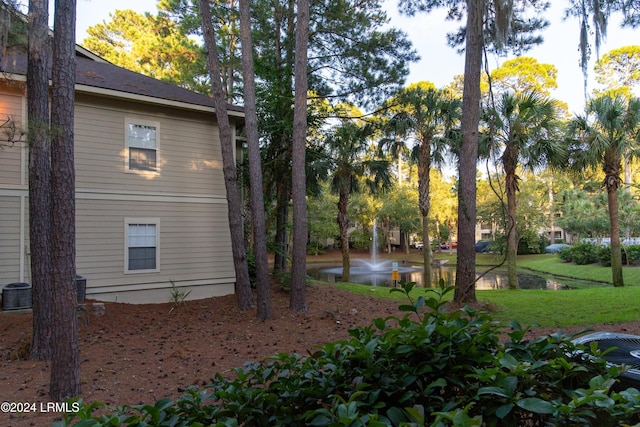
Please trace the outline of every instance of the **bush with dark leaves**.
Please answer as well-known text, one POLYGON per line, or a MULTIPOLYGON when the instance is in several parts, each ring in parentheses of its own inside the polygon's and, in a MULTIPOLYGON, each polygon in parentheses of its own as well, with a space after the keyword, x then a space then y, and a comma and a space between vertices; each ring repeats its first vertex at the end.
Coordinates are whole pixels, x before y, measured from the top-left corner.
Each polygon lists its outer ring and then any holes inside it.
POLYGON ((327 344, 305 356, 297 354, 278 354, 259 363, 249 363, 237 370, 235 378, 227 379, 217 374, 206 389, 191 389, 188 394, 174 401, 162 399, 154 405, 113 407, 102 415, 93 415, 92 411, 103 404, 82 405, 77 424, 67 417, 62 425, 95 426, 375 426, 608 426, 640 423, 640 394, 635 388, 619 392, 612 387, 621 368, 607 365, 595 345, 588 349, 572 344, 572 336, 559 333, 530 340, 524 339, 528 329, 512 321, 505 344, 499 339, 504 331, 486 312, 465 308, 458 310, 448 309, 443 298, 452 288, 431 289, 414 301, 410 296, 414 283, 402 283, 402 288, 391 291, 405 293, 411 303, 400 307, 408 315, 376 319, 370 326, 350 330, 351 339, 327 344))

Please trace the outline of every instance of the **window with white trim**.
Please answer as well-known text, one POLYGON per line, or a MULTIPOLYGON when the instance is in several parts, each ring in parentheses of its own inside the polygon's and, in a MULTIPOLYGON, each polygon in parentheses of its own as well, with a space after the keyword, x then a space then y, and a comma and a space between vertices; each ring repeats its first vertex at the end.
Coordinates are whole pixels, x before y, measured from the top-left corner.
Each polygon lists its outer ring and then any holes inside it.
POLYGON ((140 272, 148 272, 159 271, 159 219, 125 219, 125 273, 140 272))
POLYGON ((158 171, 159 131, 159 123, 132 119, 125 119, 125 123, 127 154, 126 158, 127 166, 127 170, 133 172, 150 172, 154 173, 158 171))

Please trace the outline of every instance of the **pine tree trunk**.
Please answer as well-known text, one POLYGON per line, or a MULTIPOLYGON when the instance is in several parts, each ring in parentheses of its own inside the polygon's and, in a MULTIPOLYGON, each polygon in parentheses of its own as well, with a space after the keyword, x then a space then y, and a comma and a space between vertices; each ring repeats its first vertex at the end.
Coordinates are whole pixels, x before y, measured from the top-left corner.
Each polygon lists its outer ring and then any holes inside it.
POLYGON ((306 144, 307 122, 307 92, 308 88, 307 77, 309 26, 309 0, 297 0, 296 40, 295 65, 293 138, 292 151, 292 189, 293 211, 293 242, 292 265, 290 308, 297 311, 307 311, 306 298, 306 262, 307 240, 306 183, 306 144))
POLYGON ((252 307, 253 303, 248 270, 248 266, 244 244, 241 215, 241 207, 236 166, 234 156, 235 149, 230 126, 224 92, 222 84, 220 66, 209 4, 208 0, 200 0, 199 4, 205 45, 207 50, 207 64, 210 75, 221 146, 223 166, 223 172, 228 205, 228 215, 231 238, 231 242, 236 278, 235 291, 239 310, 246 310, 252 307))
POLYGON ((52 135, 51 163, 52 243, 52 266, 51 279, 53 287, 51 302, 53 309, 52 359, 51 369, 50 398, 56 402, 80 395, 80 371, 79 356, 75 259, 75 188, 74 143, 75 61, 75 34, 76 4, 75 0, 57 0, 55 10, 52 73, 52 117, 51 121, 52 135))
POLYGON ((476 166, 478 150, 478 130, 480 111, 480 82, 483 42, 483 20, 485 1, 479 1, 467 0, 467 21, 462 118, 461 117, 462 137, 459 159, 458 216, 458 238, 456 284, 454 296, 454 301, 458 303, 476 303, 475 284, 475 237, 476 215, 476 166))
POLYGON ((252 213, 254 253, 256 265, 257 315, 259 319, 266 320, 272 316, 270 293, 270 280, 268 263, 264 205, 262 183, 262 174, 258 130, 258 121, 257 117, 255 79, 251 31, 250 0, 240 0, 240 25, 241 37, 245 116, 245 127, 247 139, 249 167, 249 174, 251 198, 251 213, 252 213))
POLYGON ((49 87, 48 66, 50 54, 50 45, 48 41, 48 0, 31 0, 29 7, 29 53, 27 77, 27 92, 29 129, 28 133, 29 151, 29 230, 31 258, 31 275, 32 291, 33 331, 29 357, 33 360, 46 360, 52 357, 51 338, 53 332, 52 309, 50 302, 52 298, 51 277, 51 201, 50 197, 51 187, 51 161, 49 102, 49 87))

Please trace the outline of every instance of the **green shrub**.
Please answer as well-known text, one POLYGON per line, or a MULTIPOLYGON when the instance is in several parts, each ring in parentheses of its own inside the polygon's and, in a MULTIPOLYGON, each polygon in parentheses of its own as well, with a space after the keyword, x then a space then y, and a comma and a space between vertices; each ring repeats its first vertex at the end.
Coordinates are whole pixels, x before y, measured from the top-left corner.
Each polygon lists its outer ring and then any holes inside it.
POLYGON ((571 247, 566 247, 560 250, 559 250, 557 254, 563 261, 568 262, 572 262, 573 260, 572 256, 573 252, 572 253, 571 247))
POLYGON ((596 249, 596 256, 599 264, 603 266, 611 266, 611 248, 608 246, 598 246, 596 249))
POLYGON ((320 255, 325 253, 325 249, 322 247, 318 247, 314 245, 308 245, 307 248, 307 254, 310 255, 320 255))
POLYGON ((276 279, 280 285, 280 288, 288 292, 291 290, 291 271, 289 270, 285 270, 287 271, 282 271, 275 274, 276 279))
POLYGON ((246 255, 248 267, 249 278, 251 287, 255 289, 257 282, 257 268, 255 254, 251 251, 247 251, 246 255))
MULTIPOLYGON (((287 292, 291 292, 292 275, 291 270, 286 270, 288 271, 283 271, 275 273, 275 277, 277 282, 282 290, 287 292)), ((313 279, 313 278, 307 275, 305 277, 305 286, 308 286, 313 279)))
POLYGON ((539 254, 544 252, 544 248, 549 245, 549 239, 544 235, 540 235, 531 230, 527 229, 523 233, 518 242, 518 253, 523 255, 528 254, 539 254))
MULTIPOLYGON (((500 343, 501 328, 486 312, 465 308, 458 310, 447 309, 442 297, 453 289, 441 285, 440 289, 427 290, 434 296, 419 298, 399 308, 409 313, 401 318, 376 319, 371 325, 350 330, 351 339, 327 344, 307 356, 281 353, 258 363, 249 363, 237 370, 235 379, 226 379, 217 374, 205 390, 191 389, 188 394, 174 401, 163 399, 152 405, 127 406, 112 409, 105 415, 91 416, 92 409, 103 404, 82 405, 78 426, 295 426, 522 426, 578 425, 609 426, 640 423, 640 392, 634 389, 618 392, 612 389, 620 368, 607 366, 594 344, 588 354, 585 347, 572 344, 571 337, 559 333, 530 340, 523 339, 529 330, 512 321, 505 344, 500 343)), ((390 291, 409 293, 414 283, 402 283, 402 288, 390 291)), ((64 425, 71 425, 72 419, 65 418, 64 425)))
MULTIPOLYGON (((579 265, 591 264, 596 262, 604 266, 611 266, 611 250, 609 246, 602 246, 589 243, 582 243, 560 250, 557 255, 563 260, 567 262, 572 262, 579 265)), ((622 246, 622 260, 623 264, 640 265, 640 245, 633 245, 626 247, 622 246)))
POLYGON ((628 259, 628 264, 633 265, 640 265, 640 245, 630 245, 623 248, 623 258, 626 254, 627 261, 628 259))
POLYGON ((349 243, 351 248, 358 249, 369 249, 372 243, 371 234, 371 230, 365 230, 358 228, 352 232, 349 236, 349 243))
MULTIPOLYGON (((604 246, 599 248, 598 257, 598 262, 603 266, 611 266, 611 250, 610 246, 604 246)), ((622 264, 624 265, 628 264, 628 248, 622 245, 621 250, 622 264)))
POLYGON ((595 263, 599 261, 599 249, 600 247, 590 243, 580 243, 564 249, 559 252, 560 257, 565 261, 572 262, 579 265, 583 265, 595 263))
MULTIPOLYGON (((622 260, 623 265, 640 265, 640 245, 631 245, 629 246, 622 246, 621 250, 622 260)), ((600 264, 604 266, 611 266, 611 250, 609 246, 603 246, 598 248, 597 257, 600 264)))
POLYGON ((489 251, 493 253, 503 255, 506 251, 507 245, 507 241, 506 236, 502 235, 498 235, 495 240, 493 240, 490 244, 488 248, 489 251))

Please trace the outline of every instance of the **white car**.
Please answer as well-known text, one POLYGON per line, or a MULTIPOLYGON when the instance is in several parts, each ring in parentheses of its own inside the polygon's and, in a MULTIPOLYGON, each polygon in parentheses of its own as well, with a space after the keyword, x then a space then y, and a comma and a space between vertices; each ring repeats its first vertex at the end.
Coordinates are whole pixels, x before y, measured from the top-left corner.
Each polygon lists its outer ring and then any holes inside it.
POLYGON ((424 248, 424 244, 421 242, 415 242, 414 245, 415 248, 418 249, 422 249, 424 248))
POLYGON ((569 245, 565 244, 552 244, 545 247, 545 253, 548 253, 555 254, 566 248, 570 247, 569 245))

